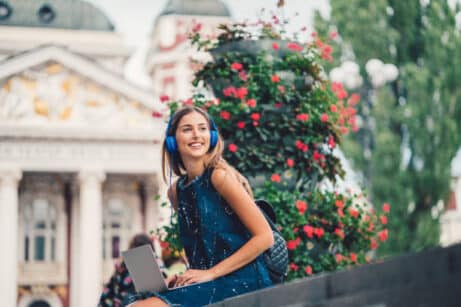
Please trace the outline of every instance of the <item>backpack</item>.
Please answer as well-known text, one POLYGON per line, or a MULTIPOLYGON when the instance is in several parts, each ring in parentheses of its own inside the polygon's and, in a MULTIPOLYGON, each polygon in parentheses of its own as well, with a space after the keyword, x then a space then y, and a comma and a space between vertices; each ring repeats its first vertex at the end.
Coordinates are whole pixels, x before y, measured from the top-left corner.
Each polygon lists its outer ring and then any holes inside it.
POLYGON ((272 247, 267 250, 263 253, 263 257, 269 273, 270 278, 274 284, 283 283, 287 276, 288 272, 288 251, 285 240, 276 226, 276 216, 275 212, 272 207, 267 201, 263 200, 256 200, 255 202, 261 210, 263 214, 268 222, 272 230, 274 237, 274 243, 272 247))

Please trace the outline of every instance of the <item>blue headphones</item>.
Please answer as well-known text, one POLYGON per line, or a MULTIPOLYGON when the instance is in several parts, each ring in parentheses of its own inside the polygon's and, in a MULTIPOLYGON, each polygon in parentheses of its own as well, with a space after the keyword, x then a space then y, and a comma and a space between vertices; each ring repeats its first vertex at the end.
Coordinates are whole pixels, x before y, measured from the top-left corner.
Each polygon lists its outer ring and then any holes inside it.
MULTIPOLYGON (((165 146, 167 150, 170 154, 176 153, 178 149, 177 143, 174 135, 169 135, 169 134, 171 127, 173 116, 171 116, 168 123, 166 131, 165 146)), ((218 141, 218 131, 215 123, 211 116, 208 116, 208 117, 210 124, 210 150, 215 147, 218 141)))

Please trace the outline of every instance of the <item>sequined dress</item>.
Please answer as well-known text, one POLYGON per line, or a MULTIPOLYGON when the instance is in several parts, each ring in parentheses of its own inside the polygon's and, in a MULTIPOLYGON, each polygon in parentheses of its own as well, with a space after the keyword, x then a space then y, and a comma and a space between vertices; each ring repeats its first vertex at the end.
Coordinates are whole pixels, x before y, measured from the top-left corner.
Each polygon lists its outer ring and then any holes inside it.
MULTIPOLYGON (((212 169, 206 169, 203 174, 186 185, 186 176, 181 177, 178 181, 177 185, 178 217, 180 238, 188 258, 191 269, 208 269, 231 255, 252 237, 246 228, 227 203, 214 188, 211 182, 212 169)), ((170 290, 158 293, 154 292, 140 293, 129 297, 126 303, 130 303, 136 300, 155 296, 160 298, 171 306, 182 306, 186 307, 201 306, 220 301, 226 298, 263 288, 272 285, 262 256, 258 256, 255 260, 241 268, 227 275, 208 282, 177 289, 170 290)))

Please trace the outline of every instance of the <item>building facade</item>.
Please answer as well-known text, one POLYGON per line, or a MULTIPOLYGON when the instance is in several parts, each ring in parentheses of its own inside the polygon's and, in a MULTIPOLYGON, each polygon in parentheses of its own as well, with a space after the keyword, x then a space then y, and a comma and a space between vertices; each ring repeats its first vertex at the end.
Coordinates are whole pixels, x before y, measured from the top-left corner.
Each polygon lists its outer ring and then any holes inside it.
POLYGON ((150 51, 146 60, 146 69, 152 77, 153 90, 140 89, 123 77, 124 67, 133 50, 125 46, 109 19, 99 9, 84 1, 38 0, 0 0, 0 240, 2 251, 0 255, 0 294, 3 306, 37 307, 96 306, 103 286, 113 272, 114 264, 134 234, 153 230, 169 221, 169 209, 160 207, 166 194, 161 172, 161 144, 165 127, 165 118, 152 117, 153 112, 162 114, 167 112, 157 97, 165 93, 174 98, 184 98, 192 94, 189 86, 193 73, 189 59, 193 52, 187 41, 186 31, 199 22, 211 33, 217 24, 229 19, 229 11, 220 1, 169 1, 155 23, 150 51))

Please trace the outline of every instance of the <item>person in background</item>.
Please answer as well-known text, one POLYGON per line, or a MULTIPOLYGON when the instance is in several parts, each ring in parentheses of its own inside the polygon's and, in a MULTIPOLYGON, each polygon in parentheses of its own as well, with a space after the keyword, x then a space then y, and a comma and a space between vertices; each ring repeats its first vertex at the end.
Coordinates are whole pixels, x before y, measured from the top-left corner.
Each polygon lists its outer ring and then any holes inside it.
MULTIPOLYGON (((117 307, 122 306, 124 300, 127 295, 136 293, 133 283, 125 264, 123 261, 117 261, 115 265, 115 270, 107 284, 105 284, 97 307, 117 307)), ((147 235, 143 233, 134 236, 131 240, 129 245, 129 249, 148 244, 154 249, 151 238, 147 235)), ((160 267, 164 266, 161 260, 157 257, 160 267)))

